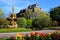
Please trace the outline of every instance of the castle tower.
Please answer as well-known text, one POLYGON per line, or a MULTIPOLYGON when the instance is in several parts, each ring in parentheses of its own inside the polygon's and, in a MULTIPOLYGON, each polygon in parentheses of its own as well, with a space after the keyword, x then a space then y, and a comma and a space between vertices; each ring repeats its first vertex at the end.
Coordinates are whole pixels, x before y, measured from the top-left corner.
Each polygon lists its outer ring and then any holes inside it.
POLYGON ((12 6, 12 11, 8 19, 7 17, 8 22, 9 20, 9 26, 8 24, 9 28, 17 28, 17 25, 16 20, 17 22, 16 14, 14 14, 14 6, 12 6))

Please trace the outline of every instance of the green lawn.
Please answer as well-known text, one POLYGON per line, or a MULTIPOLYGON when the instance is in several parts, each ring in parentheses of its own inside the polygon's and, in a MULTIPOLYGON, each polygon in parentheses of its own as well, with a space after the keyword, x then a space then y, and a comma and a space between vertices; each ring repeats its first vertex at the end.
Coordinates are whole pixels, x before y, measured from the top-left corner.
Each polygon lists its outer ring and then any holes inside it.
POLYGON ((0 29, 0 33, 12 32, 25 32, 32 31, 32 30, 24 28, 8 28, 4 29, 0 29))

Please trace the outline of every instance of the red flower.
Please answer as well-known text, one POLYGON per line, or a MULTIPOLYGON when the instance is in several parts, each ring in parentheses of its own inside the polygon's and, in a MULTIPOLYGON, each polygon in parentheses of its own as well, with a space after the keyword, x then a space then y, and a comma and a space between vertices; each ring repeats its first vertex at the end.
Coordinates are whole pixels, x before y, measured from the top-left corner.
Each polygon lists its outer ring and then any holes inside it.
POLYGON ((31 35, 33 35, 33 32, 30 32, 31 35))
POLYGON ((57 34, 57 37, 60 37, 60 34, 57 34))
POLYGON ((52 34, 55 36, 57 36, 57 34, 55 33, 52 34))
POLYGON ((35 36, 36 34, 37 36, 38 32, 31 32, 30 34, 35 36))
POLYGON ((35 32, 35 35, 39 34, 37 33, 39 32, 35 32))
POLYGON ((41 37, 44 35, 42 33, 38 35, 41 37))
POLYGON ((44 32, 43 34, 44 38, 46 35, 44 32))
POLYGON ((46 34, 44 33, 39 34, 40 37, 44 36, 45 38, 46 34))
POLYGON ((36 36, 38 33, 39 32, 34 32, 34 36, 36 36))

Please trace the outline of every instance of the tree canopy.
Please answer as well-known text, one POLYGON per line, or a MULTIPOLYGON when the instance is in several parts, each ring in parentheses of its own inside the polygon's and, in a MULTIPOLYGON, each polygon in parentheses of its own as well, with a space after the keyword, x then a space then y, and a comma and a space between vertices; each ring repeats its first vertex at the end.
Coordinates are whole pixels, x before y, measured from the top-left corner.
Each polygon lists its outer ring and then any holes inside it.
POLYGON ((2 27, 6 28, 7 28, 9 23, 6 19, 0 18, 0 28, 4 28, 2 27), (5 27, 5 26, 6 26, 7 27, 5 27))
POLYGON ((26 19, 24 18, 19 18, 17 22, 18 26, 21 27, 26 27, 27 23, 26 24, 26 19))
POLYGON ((1 8, 0 9, 0 18, 4 18, 5 16, 1 8))
POLYGON ((50 10, 50 16, 52 19, 53 20, 60 21, 60 6, 53 8, 50 10))
POLYGON ((50 22, 50 17, 48 13, 48 15, 44 14, 44 13, 43 11, 40 15, 39 19, 37 19, 33 20, 32 24, 33 28, 40 29, 44 27, 48 27, 50 22))

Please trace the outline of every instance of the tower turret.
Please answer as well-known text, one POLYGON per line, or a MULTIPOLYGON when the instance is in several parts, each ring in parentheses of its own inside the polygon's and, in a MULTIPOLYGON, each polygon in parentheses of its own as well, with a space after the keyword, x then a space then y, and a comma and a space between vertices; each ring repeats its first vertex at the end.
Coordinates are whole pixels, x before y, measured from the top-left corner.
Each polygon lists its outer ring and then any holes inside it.
POLYGON ((17 28, 17 25, 16 20, 17 22, 16 14, 14 14, 14 6, 12 6, 12 11, 9 18, 6 19, 9 21, 9 25, 8 26, 12 28, 17 28))

